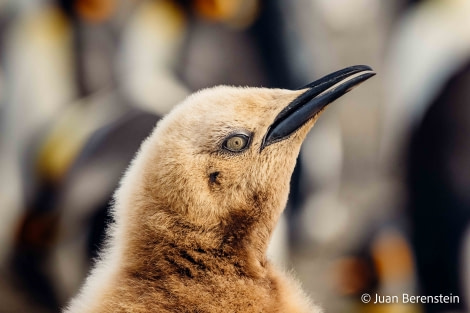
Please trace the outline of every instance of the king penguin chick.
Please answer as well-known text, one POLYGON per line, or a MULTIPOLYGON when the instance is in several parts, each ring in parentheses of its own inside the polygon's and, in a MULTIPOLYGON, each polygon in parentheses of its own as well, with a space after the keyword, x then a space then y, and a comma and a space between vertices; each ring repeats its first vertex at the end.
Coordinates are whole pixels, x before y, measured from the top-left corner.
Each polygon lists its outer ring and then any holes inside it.
POLYGON ((114 223, 109 230, 108 244, 79 294, 66 309, 66 313, 96 312, 321 312, 308 299, 294 281, 273 267, 265 256, 271 233, 287 201, 290 179, 302 141, 320 114, 327 105, 374 74, 368 66, 355 66, 338 71, 295 91, 282 89, 217 87, 195 93, 173 109, 157 126, 151 135, 145 140, 115 194, 114 223))

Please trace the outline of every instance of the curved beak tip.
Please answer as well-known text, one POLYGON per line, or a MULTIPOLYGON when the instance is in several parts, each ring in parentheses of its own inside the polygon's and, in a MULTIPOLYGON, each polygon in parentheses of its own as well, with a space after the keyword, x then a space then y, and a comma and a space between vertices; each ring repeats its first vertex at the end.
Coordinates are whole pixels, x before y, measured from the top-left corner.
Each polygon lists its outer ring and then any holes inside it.
POLYGON ((283 140, 287 138, 315 116, 329 104, 345 94, 366 80, 377 74, 370 67, 365 65, 356 65, 335 72, 327 75, 301 88, 308 89, 290 103, 277 115, 264 137, 260 151, 269 145, 283 140))

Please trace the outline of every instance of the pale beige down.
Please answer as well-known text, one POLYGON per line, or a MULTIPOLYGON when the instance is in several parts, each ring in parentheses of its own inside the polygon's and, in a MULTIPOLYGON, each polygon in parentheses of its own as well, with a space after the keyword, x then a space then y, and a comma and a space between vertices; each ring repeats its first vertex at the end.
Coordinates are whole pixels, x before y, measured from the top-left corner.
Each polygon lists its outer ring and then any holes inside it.
POLYGON ((320 312, 292 278, 273 267, 265 255, 271 233, 287 201, 290 179, 302 141, 314 123, 318 114, 285 140, 271 144, 260 150, 263 137, 278 113, 305 90, 296 91, 258 88, 240 88, 221 86, 195 93, 180 104, 160 122, 141 148, 125 175, 115 195, 114 214, 115 222, 108 233, 108 244, 79 294, 64 311, 68 313, 112 312, 320 312), (252 134, 251 142, 245 151, 236 153, 224 150, 222 146, 226 137, 237 132, 252 134))

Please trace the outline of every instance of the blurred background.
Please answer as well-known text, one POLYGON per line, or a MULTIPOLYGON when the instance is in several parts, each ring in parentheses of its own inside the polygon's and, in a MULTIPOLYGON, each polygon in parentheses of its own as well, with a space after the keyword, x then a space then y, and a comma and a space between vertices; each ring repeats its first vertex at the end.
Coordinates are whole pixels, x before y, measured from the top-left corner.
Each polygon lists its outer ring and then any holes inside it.
POLYGON ((356 64, 371 65, 378 75, 331 106, 319 120, 303 146, 293 178, 289 203, 271 247, 274 261, 295 274, 309 294, 328 312, 470 312, 470 0, 332 0, 0 0, 0 312, 58 312, 79 289, 103 240, 105 226, 111 219, 108 212, 111 195, 136 150, 161 116, 194 90, 220 84, 290 88, 297 88, 337 69, 356 64), (365 292, 375 295, 458 295, 460 302, 452 304, 362 304, 360 297, 365 292))

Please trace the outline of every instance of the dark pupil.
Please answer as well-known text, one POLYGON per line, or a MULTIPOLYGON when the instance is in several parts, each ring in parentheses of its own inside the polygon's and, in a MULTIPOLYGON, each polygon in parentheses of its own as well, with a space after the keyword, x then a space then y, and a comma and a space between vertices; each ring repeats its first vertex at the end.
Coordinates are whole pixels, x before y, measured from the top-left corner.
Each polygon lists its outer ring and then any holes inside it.
POLYGON ((228 140, 227 145, 228 148, 234 151, 238 151, 244 148, 246 142, 243 138, 236 136, 237 137, 233 137, 228 140))

